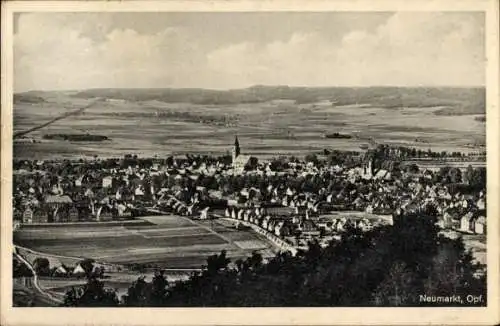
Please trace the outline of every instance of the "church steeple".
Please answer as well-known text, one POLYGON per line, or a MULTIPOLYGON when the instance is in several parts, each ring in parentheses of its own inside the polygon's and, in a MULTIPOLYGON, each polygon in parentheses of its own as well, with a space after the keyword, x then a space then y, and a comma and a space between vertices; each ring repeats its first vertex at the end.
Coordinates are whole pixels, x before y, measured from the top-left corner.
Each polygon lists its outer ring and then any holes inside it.
POLYGON ((235 136, 234 146, 231 152, 232 152, 232 163, 234 164, 236 160, 236 159, 240 154, 240 148, 238 138, 239 137, 235 136))
POLYGON ((238 138, 239 137, 235 136, 234 148, 234 152, 235 156, 236 157, 240 155, 240 147, 239 143, 238 138))

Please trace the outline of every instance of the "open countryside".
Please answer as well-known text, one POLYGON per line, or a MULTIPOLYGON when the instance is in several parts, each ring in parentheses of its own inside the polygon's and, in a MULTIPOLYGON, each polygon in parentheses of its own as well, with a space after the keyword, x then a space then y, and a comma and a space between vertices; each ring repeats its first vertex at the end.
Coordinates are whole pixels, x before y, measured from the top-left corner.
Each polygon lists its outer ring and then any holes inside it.
POLYGON ((25 101, 34 95, 19 94, 15 118, 18 137, 14 145, 15 156, 14 237, 17 252, 38 275, 33 288, 20 287, 18 299, 29 298, 38 305, 57 305, 68 300, 68 293, 85 283, 85 275, 96 275, 120 297, 127 297, 138 277, 156 278, 156 271, 161 270, 166 281, 182 284, 211 264, 206 257, 226 257, 234 268, 258 258, 266 262, 276 260, 280 252, 290 252, 295 255, 308 250, 311 241, 316 241, 323 249, 343 239, 350 230, 370 230, 392 225, 405 215, 435 207, 441 233, 452 239, 461 239, 480 267, 476 274, 483 275, 486 262, 484 167, 484 124, 477 108, 472 112, 449 112, 440 107, 375 108, 367 104, 343 105, 317 100, 310 104, 299 104, 295 101, 274 99, 264 103, 216 105, 150 102, 146 105, 135 100, 101 98, 81 99, 70 93, 38 92, 34 100, 25 101), (73 141, 65 137, 76 133, 80 135, 106 137, 103 141, 73 141), (132 131, 138 125, 146 131, 138 135, 132 131), (245 141, 243 155, 236 134, 245 141), (328 134, 347 136, 330 138, 328 134))
MULTIPOLYGON (((305 152, 319 151, 325 149, 351 150, 365 144, 372 138, 375 142, 417 147, 425 150, 475 152, 485 145, 485 123, 477 118, 484 117, 485 112, 481 100, 484 96, 483 89, 430 89, 436 94, 434 100, 428 100, 427 107, 417 106, 417 100, 405 97, 426 96, 419 93, 419 89, 389 88, 379 90, 379 96, 374 96, 369 89, 339 89, 344 103, 336 103, 335 98, 323 101, 324 95, 308 99, 309 103, 301 103, 301 99, 282 100, 276 95, 268 101, 255 103, 201 104, 182 102, 190 99, 186 95, 176 100, 180 103, 135 99, 133 90, 116 93, 111 90, 99 92, 82 92, 86 97, 75 92, 40 92, 19 94, 14 113, 14 132, 26 130, 57 116, 88 105, 103 95, 106 99, 91 105, 81 113, 55 122, 45 128, 31 133, 29 137, 38 141, 34 143, 18 140, 14 145, 15 158, 34 158, 38 159, 88 157, 120 157, 126 152, 148 157, 163 155, 192 153, 203 154, 225 154, 236 133, 244 138, 247 153, 263 158, 279 155, 301 155, 305 152), (42 139, 42 135, 59 133, 82 134, 96 134, 108 137, 108 142, 91 142, 52 141, 42 139), (323 136, 334 131, 352 135, 352 139, 328 139, 323 136), (362 98, 348 97, 352 92, 361 93, 362 98), (399 97, 391 98, 392 93, 404 94, 399 97), (132 132, 138 128, 142 129, 140 133, 132 132), (461 96, 461 101, 456 101, 455 96, 461 96), (111 96, 122 96, 118 100, 111 96), (466 99, 463 92, 470 96, 466 99)), ((139 94, 148 99, 157 95, 155 91, 140 90, 139 94)), ((281 88, 264 88, 267 94, 281 88)), ((316 92, 314 88, 303 91, 307 94, 316 92)), ((339 92, 336 88, 332 88, 331 93, 339 92)))
POLYGON ((145 224, 134 224, 108 227, 76 226, 71 227, 61 226, 21 229, 14 233, 15 243, 44 253, 71 257, 92 258, 100 262, 121 265, 130 265, 134 263, 151 263, 162 268, 185 270, 188 275, 191 269, 199 269, 205 262, 207 257, 225 250, 232 259, 244 258, 253 251, 262 251, 265 257, 273 254, 273 247, 266 239, 248 231, 238 231, 216 222, 211 223, 193 222, 185 217, 172 215, 144 218, 152 222, 145 224))

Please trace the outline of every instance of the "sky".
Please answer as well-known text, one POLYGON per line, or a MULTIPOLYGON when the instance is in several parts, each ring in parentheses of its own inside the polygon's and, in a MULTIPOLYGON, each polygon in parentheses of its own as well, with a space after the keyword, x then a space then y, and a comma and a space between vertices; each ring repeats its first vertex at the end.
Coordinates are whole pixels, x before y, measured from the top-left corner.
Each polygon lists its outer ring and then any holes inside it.
POLYGON ((248 13, 24 13, 16 15, 14 22, 14 92, 21 92, 31 90, 73 90, 93 88, 191 88, 232 89, 260 85, 319 86, 483 86, 485 82, 485 59, 484 14, 479 12, 317 12, 303 13, 280 12, 248 13))

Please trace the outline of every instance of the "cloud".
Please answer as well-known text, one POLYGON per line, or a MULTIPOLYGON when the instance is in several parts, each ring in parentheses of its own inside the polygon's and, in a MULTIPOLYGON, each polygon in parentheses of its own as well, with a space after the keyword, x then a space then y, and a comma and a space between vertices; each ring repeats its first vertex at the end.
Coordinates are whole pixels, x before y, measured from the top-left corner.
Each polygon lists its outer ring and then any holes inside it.
POLYGON ((372 31, 357 30, 347 34, 337 43, 326 42, 321 35, 316 33, 304 34, 296 33, 286 42, 276 42, 259 47, 254 44, 243 43, 229 46, 211 53, 209 60, 212 67, 224 74, 239 72, 240 81, 249 84, 288 84, 293 83, 318 86, 331 85, 484 85, 484 37, 481 25, 466 16, 451 16, 447 14, 431 14, 399 13, 390 17, 385 24, 372 31))
POLYGON ((14 40, 15 62, 15 91, 34 89, 76 89, 98 87, 183 87, 236 88, 259 84, 278 84, 320 86, 349 85, 484 85, 484 33, 481 17, 468 14, 430 13, 395 13, 374 30, 353 30, 334 40, 328 37, 326 29, 311 33, 297 31, 286 39, 261 43, 243 40, 238 43, 220 45, 216 49, 208 48, 186 28, 170 27, 156 33, 142 34, 132 29, 113 29, 109 21, 94 15, 85 20, 69 15, 22 14, 14 40), (101 37, 91 37, 99 30, 101 37))

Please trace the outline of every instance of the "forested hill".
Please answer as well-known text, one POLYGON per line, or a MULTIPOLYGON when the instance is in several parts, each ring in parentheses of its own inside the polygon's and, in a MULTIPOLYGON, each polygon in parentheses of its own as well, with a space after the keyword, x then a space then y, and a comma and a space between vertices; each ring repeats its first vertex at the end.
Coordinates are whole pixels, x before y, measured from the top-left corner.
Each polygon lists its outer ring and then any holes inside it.
POLYGON ((362 88, 342 87, 325 87, 321 88, 276 86, 254 86, 249 88, 229 90, 212 90, 195 88, 187 89, 160 88, 154 89, 91 89, 78 92, 74 96, 81 98, 89 98, 100 97, 133 101, 157 100, 169 103, 176 103, 180 102, 198 104, 225 104, 256 103, 277 100, 291 100, 298 104, 313 103, 320 101, 330 101, 335 105, 362 104, 377 107, 393 108, 408 107, 433 107, 440 106, 444 107, 440 114, 469 114, 485 112, 485 91, 484 87, 468 88, 397 87, 366 87, 362 88))

